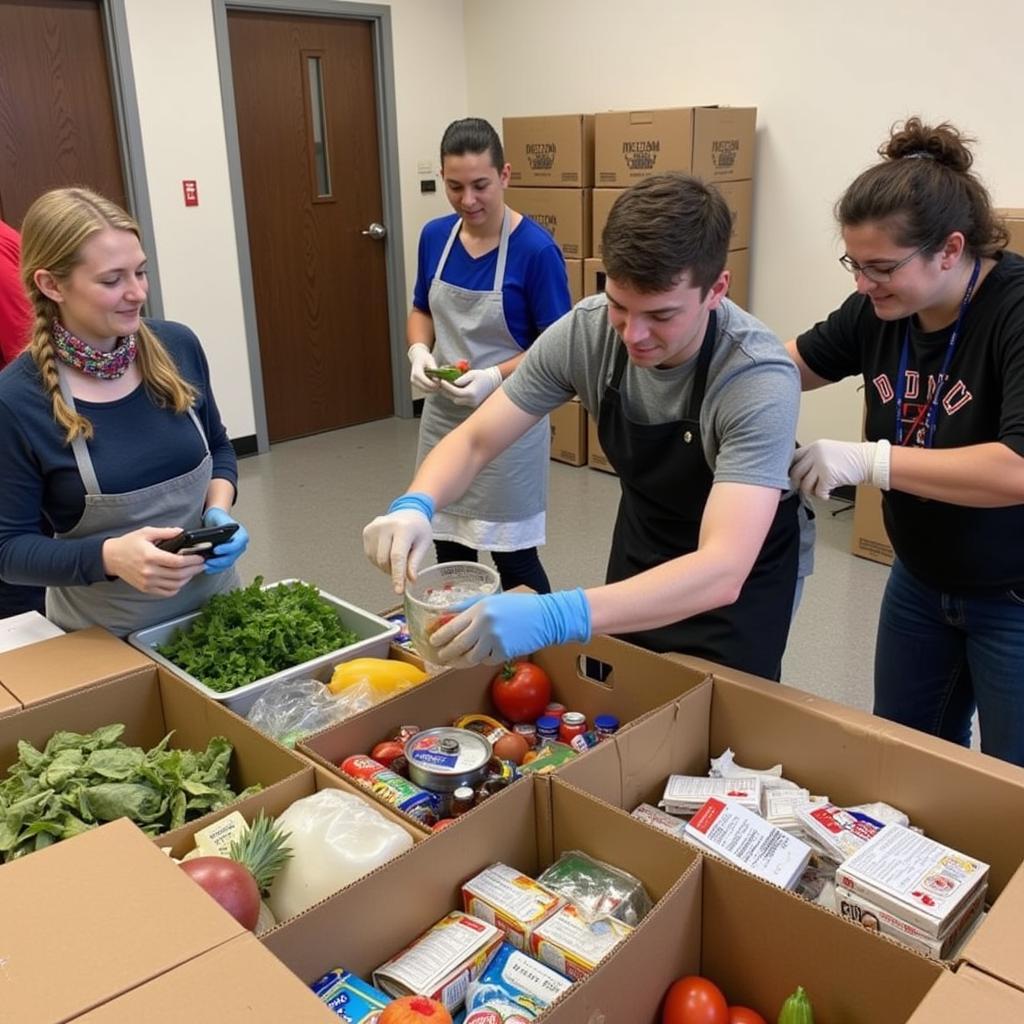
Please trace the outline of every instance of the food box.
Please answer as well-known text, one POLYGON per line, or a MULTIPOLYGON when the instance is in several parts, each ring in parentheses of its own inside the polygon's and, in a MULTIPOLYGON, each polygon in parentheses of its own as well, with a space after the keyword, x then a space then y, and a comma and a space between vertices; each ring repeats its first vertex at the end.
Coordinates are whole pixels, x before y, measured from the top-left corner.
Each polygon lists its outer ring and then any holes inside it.
MULTIPOLYGON (((399 626, 317 588, 322 600, 333 608, 345 629, 356 634, 357 642, 222 693, 212 689, 159 653, 156 648, 170 641, 177 631, 185 629, 199 617, 200 612, 191 613, 130 634, 127 641, 165 667, 197 688, 206 696, 223 704, 231 710, 244 717, 260 695, 271 683, 298 678, 313 678, 327 683, 336 664, 358 657, 387 657, 392 638, 399 632, 399 626)), ((293 578, 266 585, 264 589, 299 582, 293 578)))
POLYGON ((466 912, 495 925, 503 931, 507 940, 520 951, 528 948, 531 932, 560 908, 564 902, 562 898, 550 892, 538 883, 514 868, 499 863, 491 866, 469 880, 462 886, 463 904, 466 912))

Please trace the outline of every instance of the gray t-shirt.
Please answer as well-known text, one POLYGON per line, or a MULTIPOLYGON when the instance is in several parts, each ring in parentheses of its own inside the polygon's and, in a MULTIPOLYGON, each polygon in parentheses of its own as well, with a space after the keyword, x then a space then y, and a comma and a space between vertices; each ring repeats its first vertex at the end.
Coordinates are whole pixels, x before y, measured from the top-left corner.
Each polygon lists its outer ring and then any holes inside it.
MULTIPOLYGON (((788 471, 793 455, 800 395, 799 372, 777 337, 762 323, 727 299, 718 307, 716 344, 709 369, 700 421, 703 449, 716 481, 790 489, 788 471)), ((545 415, 576 394, 590 415, 598 417, 620 339, 609 323, 604 294, 587 297, 539 336, 512 375, 504 383, 505 394, 520 408, 533 415, 545 415)), ((686 363, 672 368, 640 368, 628 362, 619 388, 625 414, 635 423, 654 424, 679 420, 685 415, 697 362, 696 355, 686 363)))

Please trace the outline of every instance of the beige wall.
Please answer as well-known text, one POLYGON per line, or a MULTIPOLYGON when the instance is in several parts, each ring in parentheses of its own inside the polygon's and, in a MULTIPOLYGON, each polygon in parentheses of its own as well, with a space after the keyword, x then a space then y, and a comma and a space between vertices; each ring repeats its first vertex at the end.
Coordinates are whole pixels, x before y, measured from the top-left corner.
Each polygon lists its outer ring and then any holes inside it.
MULTIPOLYGON (((729 0, 723 4, 684 0, 518 0, 508 5, 487 0, 464 0, 469 107, 498 123, 503 115, 718 103, 759 107, 751 302, 755 313, 784 338, 810 326, 842 301, 853 282, 834 260, 842 252, 831 216, 832 203, 852 177, 870 162, 890 123, 914 111, 934 119, 950 119, 979 137, 977 166, 1000 206, 1024 206, 1024 134, 1019 129, 1020 41, 1024 36, 1024 5, 1008 0, 965 5, 961 0, 863 0, 856 4, 808 0, 729 0)), ((853 382, 804 398, 800 437, 859 437, 859 395, 853 382)))
MULTIPOLYGON (((207 0, 126 0, 127 20, 166 317, 186 323, 197 331, 209 356, 218 401, 232 437, 253 434, 255 426, 241 292, 211 2, 207 0), (197 179, 200 203, 195 209, 183 207, 181 180, 197 179)), ((412 287, 419 224, 447 209, 442 195, 419 195, 417 163, 428 159, 436 170, 438 140, 448 121, 466 112, 462 0, 395 0, 379 5, 391 8, 407 292, 412 287)), ((351 328, 358 331, 358 310, 354 310, 351 328)))

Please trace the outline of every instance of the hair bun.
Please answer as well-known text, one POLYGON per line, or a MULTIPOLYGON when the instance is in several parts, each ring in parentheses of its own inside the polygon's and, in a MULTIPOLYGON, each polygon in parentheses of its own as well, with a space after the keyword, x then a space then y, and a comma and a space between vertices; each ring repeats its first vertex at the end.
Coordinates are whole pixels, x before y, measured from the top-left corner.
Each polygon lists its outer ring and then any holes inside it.
POLYGON ((903 124, 894 125, 889 138, 879 149, 879 155, 889 160, 908 159, 926 159, 948 167, 959 173, 967 173, 973 162, 973 156, 968 146, 976 140, 963 135, 955 126, 947 122, 934 126, 924 124, 918 116, 908 118, 903 124))

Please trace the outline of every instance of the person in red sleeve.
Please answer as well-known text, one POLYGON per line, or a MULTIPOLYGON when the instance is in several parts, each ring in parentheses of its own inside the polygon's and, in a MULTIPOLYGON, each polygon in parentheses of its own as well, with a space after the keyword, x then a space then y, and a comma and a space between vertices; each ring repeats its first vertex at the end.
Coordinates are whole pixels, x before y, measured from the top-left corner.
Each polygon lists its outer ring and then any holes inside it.
POLYGON ((25 347, 31 322, 31 309, 20 279, 20 238, 18 232, 0 219, 0 370, 12 361, 25 347))
MULTIPOLYGON (((0 220, 0 370, 15 359, 26 345, 32 317, 31 308, 20 278, 20 236, 14 228, 0 220)), ((44 612, 45 589, 41 587, 13 585, 0 580, 0 619, 28 611, 44 612)))

